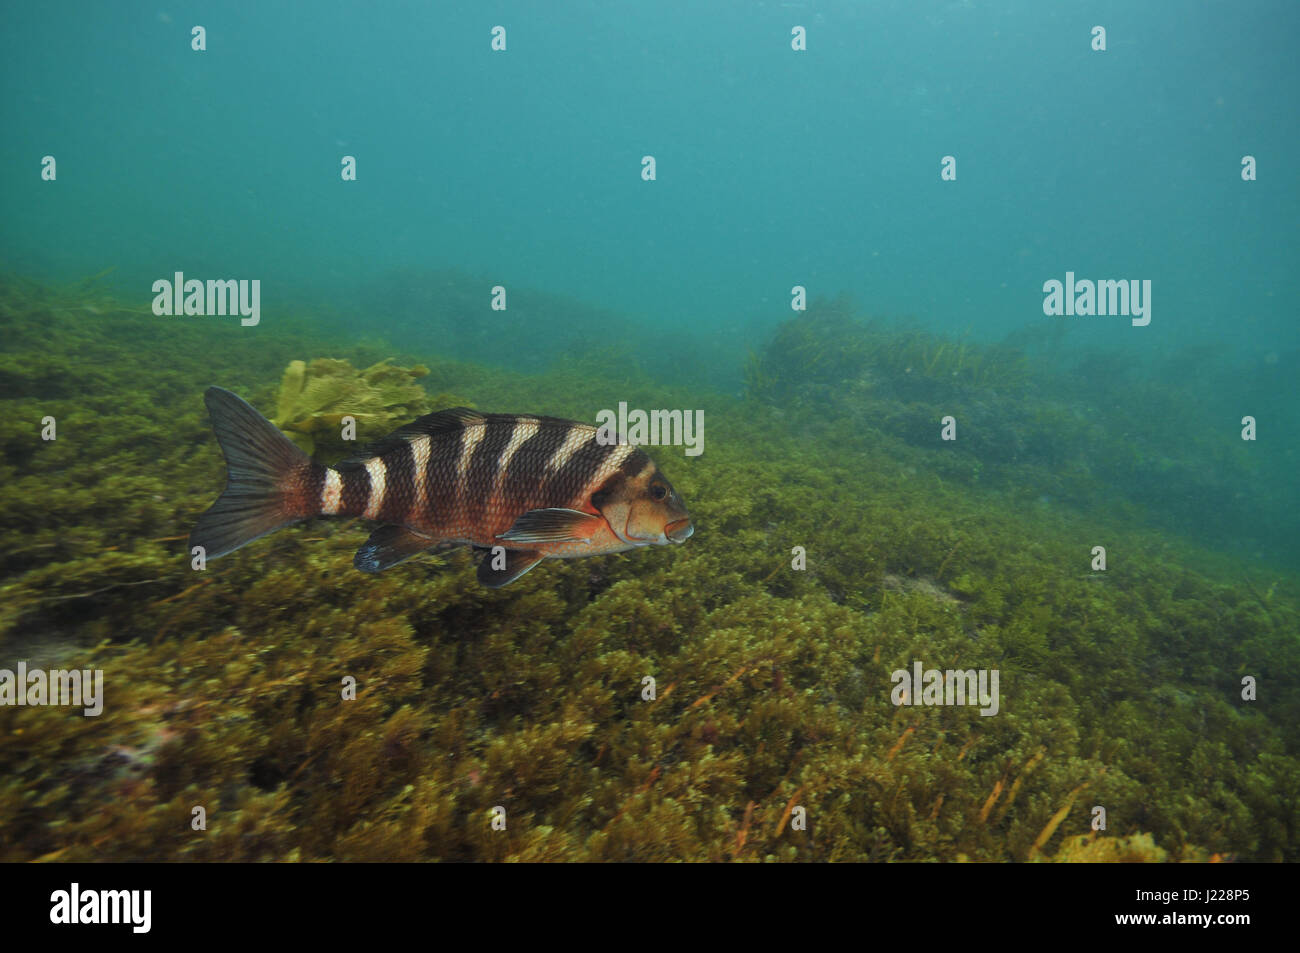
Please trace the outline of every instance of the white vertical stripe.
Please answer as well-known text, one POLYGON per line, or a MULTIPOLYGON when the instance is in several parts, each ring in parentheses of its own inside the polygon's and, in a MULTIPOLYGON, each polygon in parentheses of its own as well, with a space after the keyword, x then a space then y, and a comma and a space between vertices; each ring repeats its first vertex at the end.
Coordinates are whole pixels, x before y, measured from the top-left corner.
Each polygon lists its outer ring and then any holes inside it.
POLYGON ((427 470, 430 453, 430 438, 424 434, 411 440, 410 445, 415 468, 414 480, 415 486, 415 497, 414 510, 409 518, 414 520, 424 517, 428 512, 428 497, 427 470))
POLYGON ((589 441, 595 429, 587 426, 578 425, 570 428, 563 444, 557 449, 548 462, 545 469, 548 474, 558 471, 570 458, 576 450, 589 441))
POLYGON ((338 513, 341 503, 342 483, 340 473, 332 468, 327 468, 324 485, 322 491, 320 503, 322 515, 334 515, 338 513))
POLYGON ((502 452, 498 461, 496 475, 494 483, 494 494, 499 491, 503 484, 505 475, 511 460, 522 444, 536 434, 540 428, 540 424, 537 420, 529 418, 519 418, 515 422, 509 442, 502 452))
POLYGON ((374 457, 364 463, 364 465, 370 476, 370 490, 366 508, 363 514, 364 518, 375 519, 380 511, 385 496, 387 468, 381 457, 374 457))
POLYGON ((484 438, 486 429, 486 423, 480 423, 473 426, 468 426, 463 429, 461 438, 460 451, 457 464, 457 486, 463 497, 469 463, 472 458, 474 450, 484 438))
POLYGON ((629 443, 624 443, 611 448, 609 453, 602 462, 591 482, 589 489, 593 491, 602 484, 619 469, 625 460, 639 448, 629 443))

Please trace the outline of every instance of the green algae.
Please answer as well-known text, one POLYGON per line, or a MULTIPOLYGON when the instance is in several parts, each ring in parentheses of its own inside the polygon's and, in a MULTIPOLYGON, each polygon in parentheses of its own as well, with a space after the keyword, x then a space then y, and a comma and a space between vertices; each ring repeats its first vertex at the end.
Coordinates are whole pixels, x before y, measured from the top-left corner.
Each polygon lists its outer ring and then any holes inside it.
MULTIPOLYGON (((419 558, 373 578, 350 567, 365 525, 324 521, 286 530, 194 572, 183 539, 223 479, 202 403, 203 386, 221 382, 270 412, 289 362, 324 352, 351 368, 372 367, 396 349, 326 341, 268 317, 256 333, 156 319, 96 297, 92 323, 75 294, 0 284, 5 389, 0 424, 0 667, 22 658, 105 670, 107 702, 98 719, 55 708, 0 708, 0 860, 1110 860, 1297 859, 1300 824, 1299 689, 1300 581, 1286 570, 1250 579, 1238 565, 1134 528, 1119 508, 1108 525, 1072 512, 1026 508, 1006 486, 990 486, 887 426, 863 427, 857 418, 806 419, 781 402, 737 401, 610 374, 600 361, 529 378, 415 354, 392 358, 430 369, 421 393, 461 393, 483 408, 585 417, 614 404, 703 407, 710 424, 707 453, 692 460, 663 447, 653 454, 688 502, 700 531, 687 545, 624 556, 546 563, 506 590, 482 590, 466 554, 419 558), (970 708, 890 706, 890 672, 914 661, 1002 671, 1002 712, 986 719, 970 708), (1103 538, 1114 554, 1107 574, 1088 572, 1088 549, 1103 538), (1258 704, 1240 701, 1240 676, 1256 673, 1266 688, 1258 704), (59 440, 39 441, 39 420, 48 413, 59 420, 59 440), (1109 832, 1090 832, 1091 806, 1106 806, 1109 832), (807 569, 790 569, 793 547, 807 548, 807 569), (193 807, 206 808, 207 830, 191 829, 193 807), (794 808, 807 810, 807 830, 790 829, 794 808), (496 807, 506 809, 505 831, 489 823, 496 807), (345 679, 356 679, 356 700, 342 700, 345 679)), ((838 362, 837 348, 807 342, 810 366, 859 375, 868 395, 889 375, 838 362)), ((969 356, 930 352, 933 369, 971 366, 969 356)), ((361 439, 383 436, 390 423, 358 417, 361 439)), ((805 385, 775 374, 791 395, 805 385)))
POLYGON ((349 417, 372 431, 390 431, 431 410, 428 396, 414 381, 427 375, 429 368, 419 365, 408 368, 399 367, 386 360, 363 370, 356 369, 346 360, 318 358, 308 363, 299 359, 289 363, 282 378, 273 421, 301 449, 310 455, 319 449, 332 451, 336 457, 347 448, 341 434, 344 420, 349 417))
MULTIPOLYGON (((990 486, 1020 497, 1019 503, 1065 505, 1092 512, 1124 509, 1128 518, 1181 535, 1193 526, 1200 542, 1249 558, 1259 551, 1273 561, 1299 568, 1294 540, 1300 536, 1300 517, 1292 493, 1294 461, 1284 453, 1267 453, 1239 437, 1240 416, 1267 404, 1285 387, 1253 367, 1207 364, 1204 353, 1193 348, 1175 353, 1159 364, 1136 365, 1131 357, 1085 351, 1073 358, 1061 345, 1065 325, 1056 325, 1019 345, 939 336, 906 323, 889 323, 860 316, 845 299, 815 302, 807 312, 780 325, 766 347, 751 353, 745 372, 750 401, 788 409, 798 426, 823 427, 829 421, 900 438, 912 447, 944 451, 928 460, 926 469, 963 484, 990 486), (940 422, 949 417, 957 422, 959 438, 945 445, 940 438, 940 422)), ((1270 416, 1275 447, 1300 440, 1291 420, 1270 416)))

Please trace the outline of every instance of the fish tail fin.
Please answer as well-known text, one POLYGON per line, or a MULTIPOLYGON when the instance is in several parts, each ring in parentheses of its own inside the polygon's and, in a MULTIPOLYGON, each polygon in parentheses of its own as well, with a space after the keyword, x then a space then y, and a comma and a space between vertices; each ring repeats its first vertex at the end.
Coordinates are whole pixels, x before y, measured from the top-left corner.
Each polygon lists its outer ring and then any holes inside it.
POLYGON ((227 486, 221 495, 200 517, 189 538, 189 547, 202 546, 208 559, 225 555, 275 530, 319 513, 320 487, 324 484, 327 468, 314 462, 261 414, 231 391, 213 386, 204 393, 214 432, 227 463, 227 486))

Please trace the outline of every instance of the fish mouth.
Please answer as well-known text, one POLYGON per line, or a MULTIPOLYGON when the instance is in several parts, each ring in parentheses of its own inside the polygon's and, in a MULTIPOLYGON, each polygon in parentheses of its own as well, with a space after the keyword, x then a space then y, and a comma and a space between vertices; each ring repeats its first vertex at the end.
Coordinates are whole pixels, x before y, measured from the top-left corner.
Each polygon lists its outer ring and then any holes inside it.
POLYGON ((693 525, 689 517, 668 523, 664 528, 664 534, 671 541, 679 544, 684 542, 693 535, 694 529, 693 525))

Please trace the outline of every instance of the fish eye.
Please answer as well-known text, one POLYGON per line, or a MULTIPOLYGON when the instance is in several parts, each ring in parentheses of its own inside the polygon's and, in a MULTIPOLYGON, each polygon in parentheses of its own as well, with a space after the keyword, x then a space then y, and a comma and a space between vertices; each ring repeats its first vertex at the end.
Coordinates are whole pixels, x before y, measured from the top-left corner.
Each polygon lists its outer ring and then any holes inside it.
POLYGON ((651 488, 651 495, 656 500, 663 500, 667 495, 667 488, 662 484, 654 484, 651 488))

